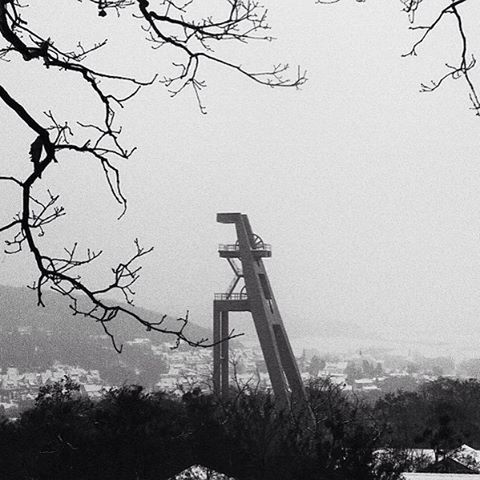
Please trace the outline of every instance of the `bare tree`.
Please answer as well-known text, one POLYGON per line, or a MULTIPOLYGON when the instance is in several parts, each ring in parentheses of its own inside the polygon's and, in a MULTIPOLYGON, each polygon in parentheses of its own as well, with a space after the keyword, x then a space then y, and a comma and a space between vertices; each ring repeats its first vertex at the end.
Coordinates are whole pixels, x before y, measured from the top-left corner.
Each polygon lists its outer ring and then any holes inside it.
MULTIPOLYGON (((479 12, 475 10, 475 1, 467 0, 444 0, 440 1, 416 0, 399 0, 403 5, 402 11, 408 16, 410 24, 409 29, 417 35, 411 47, 401 56, 406 57, 419 55, 422 47, 429 41, 433 42, 436 34, 438 39, 442 34, 441 27, 445 24, 452 30, 448 37, 456 47, 457 53, 454 61, 446 61, 444 73, 438 78, 421 84, 420 92, 432 92, 437 90, 448 80, 462 79, 465 83, 472 108, 476 115, 480 117, 480 101, 475 81, 472 77, 472 70, 477 63, 469 41, 477 32, 468 30, 468 19, 477 18, 479 12), (428 20, 418 21, 421 12, 428 20)), ((325 5, 337 3, 342 0, 315 0, 315 3, 325 5)), ((367 0, 355 0, 359 3, 365 3, 367 0)))
POLYGON ((265 71, 253 71, 215 52, 215 45, 221 42, 247 43, 251 40, 271 40, 265 9, 254 0, 221 0, 211 12, 202 12, 193 0, 83 0, 83 8, 91 10, 92 20, 100 21, 107 15, 130 15, 145 33, 146 41, 155 49, 169 45, 177 74, 144 79, 102 71, 90 65, 91 54, 107 47, 106 38, 88 46, 79 42, 74 51, 61 47, 53 37, 42 34, 29 16, 30 6, 22 0, 0 0, 0 59, 7 62, 19 58, 25 62, 40 60, 46 69, 66 72, 65 83, 75 74, 93 93, 103 118, 100 123, 71 123, 57 118, 53 111, 46 111, 43 119, 36 118, 27 102, 15 98, 0 84, 0 97, 4 106, 16 115, 30 131, 30 149, 25 154, 25 162, 32 162, 25 177, 4 175, 0 179, 18 187, 21 198, 21 209, 15 217, 0 227, 0 233, 7 235, 6 255, 28 250, 35 261, 38 277, 32 286, 36 291, 39 306, 44 306, 43 291, 48 287, 68 298, 73 314, 82 315, 100 323, 116 349, 121 351, 109 329, 109 324, 121 313, 150 330, 174 334, 178 342, 183 341, 195 346, 208 346, 208 339, 191 340, 184 335, 189 316, 180 319, 179 329, 166 328, 165 317, 157 323, 149 322, 124 305, 106 300, 106 296, 118 290, 131 307, 133 288, 141 269, 139 262, 153 249, 144 247, 136 239, 133 255, 113 268, 111 282, 103 286, 91 286, 84 281, 78 269, 95 261, 103 252, 88 250, 82 256, 76 243, 58 256, 50 256, 42 250, 37 239, 44 235, 47 227, 65 214, 58 195, 48 190, 42 195, 33 192, 45 171, 56 162, 61 162, 63 153, 70 152, 96 160, 102 166, 106 182, 114 198, 121 206, 123 215, 127 208, 127 199, 122 191, 119 171, 115 164, 116 159, 129 159, 135 149, 124 146, 121 140, 121 128, 117 122, 118 112, 145 87, 162 83, 174 97, 189 88, 193 89, 201 113, 206 111, 200 95, 206 83, 199 76, 199 66, 204 62, 210 62, 234 71, 259 84, 274 87, 300 87, 306 80, 305 73, 298 70, 294 78, 287 77, 288 65, 279 64, 265 71), (126 85, 129 92, 122 96, 114 93, 114 85, 126 85), (194 14, 200 10, 200 16, 194 14))

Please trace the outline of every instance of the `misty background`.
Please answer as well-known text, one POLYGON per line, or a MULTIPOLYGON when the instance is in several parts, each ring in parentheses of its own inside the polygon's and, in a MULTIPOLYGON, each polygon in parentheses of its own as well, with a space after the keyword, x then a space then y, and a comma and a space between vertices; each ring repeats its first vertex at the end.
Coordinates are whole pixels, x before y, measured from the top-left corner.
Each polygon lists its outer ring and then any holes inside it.
MULTIPOLYGON (((387 343, 427 339, 453 348, 476 348, 479 342, 480 280, 480 163, 478 159, 479 121, 469 109, 468 94, 462 81, 450 81, 433 94, 419 93, 419 84, 442 76, 445 62, 455 62, 460 46, 449 35, 448 24, 420 49, 417 57, 402 58, 419 34, 411 31, 400 1, 341 2, 330 6, 288 0, 268 1, 269 17, 275 42, 220 46, 218 52, 255 70, 264 70, 279 62, 289 62, 294 77, 297 63, 307 70, 309 81, 301 90, 264 88, 231 71, 203 63, 200 76, 209 84, 202 97, 209 114, 201 115, 190 90, 172 100, 161 85, 145 88, 116 118, 124 128, 124 143, 139 148, 129 162, 118 163, 129 206, 126 215, 117 223, 121 210, 110 194, 99 165, 84 157, 66 154, 40 185, 60 194, 68 215, 47 229, 43 242, 50 253, 79 241, 79 247, 105 250, 102 258, 84 272, 92 286, 109 280, 109 269, 133 252, 133 238, 156 248, 143 263, 143 275, 136 285, 136 305, 177 316, 189 309, 191 320, 210 327, 213 293, 226 290, 232 274, 226 262, 218 258, 216 246, 236 239, 233 228, 215 223, 216 212, 237 211, 248 214, 254 231, 273 246, 273 258, 265 262, 289 334, 300 339, 344 334, 356 340, 375 337, 387 343)), ((109 45, 90 60, 102 70, 134 75, 145 80, 170 68, 176 54, 164 48, 153 52, 145 42, 138 23, 129 16, 98 18, 78 3, 63 9, 60 1, 31 6, 31 20, 60 41, 91 43, 109 37, 109 45), (50 15, 60 16, 56 38, 51 32, 50 15)), ((2 65, 2 83, 12 96, 32 107, 41 121, 43 109, 52 109, 58 119, 92 119, 101 112, 91 93, 73 75, 45 70, 39 63, 18 61, 2 65)), ((1 111, 0 171, 6 175, 28 171, 31 135, 5 107, 1 111)), ((23 286, 35 279, 35 270, 28 253, 0 256, 0 285, 23 286)), ((1 222, 8 221, 19 209, 20 196, 13 185, 0 185, 1 222)), ((249 323, 239 317, 239 330, 248 329, 249 323)), ((420 13, 428 23, 428 6, 420 13)))

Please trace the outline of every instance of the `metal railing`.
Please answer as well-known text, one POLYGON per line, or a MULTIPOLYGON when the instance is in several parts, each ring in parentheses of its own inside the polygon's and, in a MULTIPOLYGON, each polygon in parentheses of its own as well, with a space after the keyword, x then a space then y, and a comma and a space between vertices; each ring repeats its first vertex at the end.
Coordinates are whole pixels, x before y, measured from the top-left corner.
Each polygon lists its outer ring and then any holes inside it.
POLYGON ((214 296, 214 300, 247 300, 248 298, 247 294, 245 293, 230 293, 232 294, 226 293, 215 293, 214 296))
MULTIPOLYGON (((218 251, 231 252, 239 251, 239 245, 237 244, 219 244, 218 247, 218 251)), ((271 245, 269 244, 258 244, 260 245, 256 245, 251 249, 253 250, 266 251, 271 251, 272 249, 271 245)))
POLYGON ((235 244, 219 244, 218 247, 218 251, 238 251, 239 249, 239 245, 235 244))

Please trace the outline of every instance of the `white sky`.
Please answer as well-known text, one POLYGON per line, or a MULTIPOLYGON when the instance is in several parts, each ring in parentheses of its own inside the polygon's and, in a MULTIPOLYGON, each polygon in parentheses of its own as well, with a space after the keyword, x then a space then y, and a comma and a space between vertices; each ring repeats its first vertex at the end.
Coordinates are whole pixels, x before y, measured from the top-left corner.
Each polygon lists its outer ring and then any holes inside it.
MULTIPOLYGON (((229 45, 225 53, 231 60, 262 69, 280 61, 307 68, 309 81, 300 91, 264 88, 217 66, 205 65, 201 72, 208 84, 204 97, 209 115, 201 116, 190 92, 171 100, 161 85, 145 89, 125 110, 119 120, 125 127, 125 142, 138 146, 138 152, 120 168, 130 209, 119 223, 115 219, 121 211, 109 194, 98 165, 80 156, 65 157, 43 181, 63 198, 68 215, 48 231, 45 240, 51 253, 78 240, 81 246, 105 250, 105 257, 87 278, 94 283, 103 279, 115 260, 126 258, 137 235, 145 246, 155 245, 137 285, 137 304, 175 315, 190 309, 192 320, 209 326, 214 291, 224 291, 230 280, 230 268, 216 253, 216 244, 234 240, 234 230, 214 222, 218 211, 239 211, 248 214, 254 230, 273 246, 273 258, 266 264, 288 330, 296 334, 320 336, 326 326, 339 323, 386 329, 394 335, 404 331, 477 332, 480 303, 480 163, 478 157, 480 120, 470 111, 466 89, 462 81, 448 82, 443 89, 431 94, 418 94, 420 83, 438 77, 445 62, 454 60, 457 49, 453 30, 444 27, 414 58, 401 58, 415 38, 398 1, 370 0, 363 4, 347 0, 331 6, 316 6, 313 1, 269 0, 270 22, 276 41, 268 44, 229 45)), ((62 26, 58 35, 65 39, 72 30, 88 40, 111 35, 111 49, 93 60, 123 73, 131 70, 144 77, 164 69, 173 52, 151 52, 139 44, 138 23, 127 16, 119 23, 112 15, 102 21, 80 2, 73 12, 58 9, 62 26)), ((2 66, 2 83, 16 98, 29 103, 41 119, 40 110, 52 108, 59 118, 94 115, 91 95, 71 76, 42 69, 39 64, 14 62, 2 66)), ((26 153, 32 140, 2 105, 0 112, 3 133, 0 148, 0 171, 13 173, 29 164, 26 153)), ((33 267, 26 256, 0 256, 0 284, 23 285, 32 280, 33 267)), ((8 220, 16 211, 14 189, 1 184, 2 220, 8 220)), ((38 22, 52 22, 48 12, 38 16, 38 22)))

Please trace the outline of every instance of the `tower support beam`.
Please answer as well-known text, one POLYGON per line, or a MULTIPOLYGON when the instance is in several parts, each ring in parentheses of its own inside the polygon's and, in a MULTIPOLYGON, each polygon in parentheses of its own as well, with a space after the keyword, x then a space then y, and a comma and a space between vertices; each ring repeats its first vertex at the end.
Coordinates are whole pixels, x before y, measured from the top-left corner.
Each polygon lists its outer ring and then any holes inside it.
POLYGON ((228 398, 229 390, 229 344, 228 340, 229 332, 229 311, 221 311, 221 337, 222 343, 220 344, 221 350, 221 390, 223 398, 228 398))
POLYGON ((215 304, 214 302, 213 325, 213 337, 214 341, 213 354, 213 388, 215 393, 221 395, 221 330, 221 311, 217 308, 215 308, 215 304))

